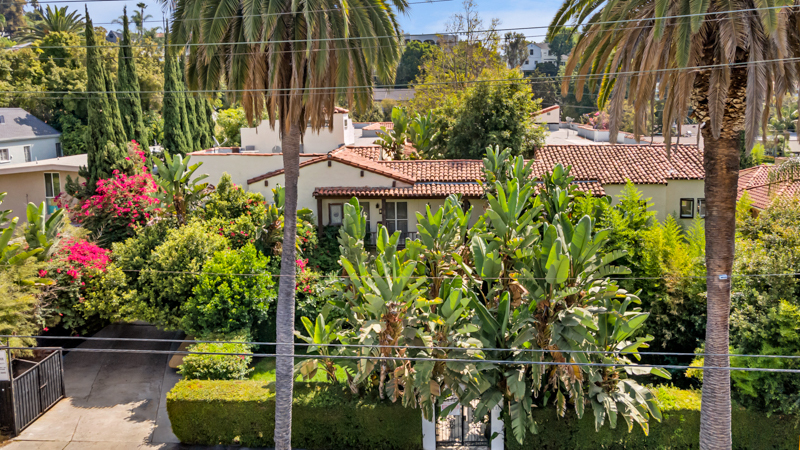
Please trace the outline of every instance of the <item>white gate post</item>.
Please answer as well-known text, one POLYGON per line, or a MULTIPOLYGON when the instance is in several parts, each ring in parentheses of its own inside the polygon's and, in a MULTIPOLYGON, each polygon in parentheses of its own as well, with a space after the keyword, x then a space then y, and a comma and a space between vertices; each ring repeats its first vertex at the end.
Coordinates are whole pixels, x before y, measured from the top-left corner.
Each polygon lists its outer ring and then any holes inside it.
POLYGON ((491 450, 504 450, 504 424, 500 416, 500 406, 496 406, 491 410, 490 431, 490 437, 494 435, 495 432, 499 434, 491 441, 491 450))
POLYGON ((434 414, 433 421, 426 420, 423 413, 422 415, 422 438, 423 450, 436 450, 436 418, 434 414))

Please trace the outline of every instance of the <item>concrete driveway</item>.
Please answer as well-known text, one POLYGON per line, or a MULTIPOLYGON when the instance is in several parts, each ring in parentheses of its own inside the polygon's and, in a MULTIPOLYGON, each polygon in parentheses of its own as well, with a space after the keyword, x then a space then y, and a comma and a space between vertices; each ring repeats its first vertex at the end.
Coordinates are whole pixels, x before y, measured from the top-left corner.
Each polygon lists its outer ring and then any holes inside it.
MULTIPOLYGON (((64 373, 67 398, 63 399, 3 448, 3 450, 123 450, 188 448, 177 444, 178 440, 172 433, 166 411, 165 395, 178 380, 178 375, 167 366, 168 354, 90 353, 70 352, 64 357, 64 373)), ((96 337, 118 337, 164 339, 176 339, 180 333, 160 331, 149 324, 113 324, 100 331, 96 337)), ((174 346, 169 343, 101 341, 87 341, 79 348, 101 348, 167 350, 174 346)))

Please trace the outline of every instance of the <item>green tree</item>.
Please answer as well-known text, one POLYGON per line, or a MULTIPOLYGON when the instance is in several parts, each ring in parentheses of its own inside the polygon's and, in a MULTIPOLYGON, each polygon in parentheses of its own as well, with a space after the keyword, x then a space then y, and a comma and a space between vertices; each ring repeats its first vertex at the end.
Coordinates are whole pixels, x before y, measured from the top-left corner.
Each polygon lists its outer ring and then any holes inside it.
POLYGON ((221 130, 218 139, 221 145, 232 147, 240 146, 241 128, 249 126, 243 108, 231 108, 219 112, 217 122, 221 130))
POLYGON ((562 63, 562 56, 568 55, 571 51, 574 45, 573 34, 572 30, 565 29, 550 39, 549 44, 550 53, 556 56, 557 60, 557 67, 560 67, 562 63))
POLYGON ((531 92, 534 98, 541 99, 541 105, 544 107, 548 107, 553 105, 562 103, 558 82, 556 78, 547 76, 538 69, 525 75, 530 79, 531 92))
POLYGON ((43 39, 47 34, 55 32, 61 32, 81 34, 84 27, 83 18, 77 11, 68 12, 68 6, 51 8, 49 4, 43 12, 42 19, 31 27, 25 27, 19 31, 19 42, 32 42, 43 39))
POLYGON ((440 134, 434 141, 434 145, 447 159, 482 159, 487 147, 499 145, 514 149, 527 157, 532 157, 534 149, 544 145, 545 130, 531 120, 532 114, 539 109, 541 101, 532 99, 529 86, 518 69, 503 69, 487 72, 481 78, 489 80, 505 80, 501 83, 476 83, 465 90, 461 96, 451 95, 444 106, 433 111, 440 125, 440 134))
POLYGON ((146 154, 149 154, 149 147, 150 143, 149 130, 145 127, 140 94, 140 87, 136 69, 136 63, 132 52, 128 18, 126 8, 123 7, 123 35, 119 48, 117 82, 118 98, 121 117, 124 117, 123 126, 128 139, 137 141, 146 154))
POLYGON ((528 57, 528 46, 529 42, 525 39, 525 35, 517 32, 506 32, 504 39, 504 44, 503 49, 506 60, 510 68, 516 68, 521 66, 528 57))
POLYGON ((164 134, 162 146, 165 150, 176 155, 185 155, 192 151, 192 144, 187 139, 188 125, 185 108, 186 105, 177 58, 168 44, 165 49, 163 110, 162 115, 164 122, 163 130, 164 134))
POLYGON ((27 26, 27 23, 24 11, 25 0, 12 0, 4 2, 0 2, 0 13, 3 17, 5 22, 4 31, 13 35, 15 33, 27 26))
MULTIPOLYGON (((394 10, 405 11, 407 4, 401 0, 393 0, 387 3, 367 0, 356 9, 336 0, 319 3, 309 11, 306 4, 285 0, 255 3, 237 0, 178 0, 176 8, 174 42, 182 44, 195 41, 228 43, 239 42, 243 44, 208 47, 190 46, 188 75, 191 88, 218 89, 223 78, 233 94, 240 92, 248 122, 256 122, 265 111, 272 128, 279 121, 285 175, 285 216, 277 317, 277 352, 283 355, 293 355, 296 274, 297 194, 300 142, 307 129, 316 132, 332 124, 334 103, 339 93, 345 93, 352 99, 356 110, 365 110, 372 102, 369 89, 354 89, 347 86, 372 86, 373 76, 384 83, 391 83, 400 57, 402 37, 394 10), (281 16, 282 20, 274 21, 275 16, 258 15, 262 9, 281 16), (251 53, 247 58, 235 57, 243 51, 251 53), (230 12, 242 10, 241 16, 230 12), (362 47, 365 38, 370 44, 362 47)), ((293 387, 293 356, 276 358, 276 406, 275 447, 279 450, 291 449, 291 406, 293 387)))
POLYGON ((86 180, 86 194, 93 194, 97 180, 111 178, 113 170, 125 168, 125 158, 128 156, 124 129, 123 131, 115 93, 109 77, 101 60, 100 53, 96 43, 95 34, 87 7, 85 32, 87 48, 86 54, 87 60, 87 91, 91 92, 88 103, 88 133, 86 133, 86 143, 88 167, 80 169, 79 175, 86 180))
MULTIPOLYGON (((665 101, 662 122, 666 143, 671 141, 671 125, 677 119, 684 118, 691 103, 693 120, 707 123, 702 129, 704 148, 706 215, 706 265, 708 272, 706 347, 706 366, 728 367, 731 274, 734 258, 736 196, 739 166, 739 132, 744 129, 746 149, 753 147, 768 98, 774 97, 779 104, 798 78, 792 61, 770 56, 793 54, 800 50, 800 29, 783 26, 782 18, 794 15, 793 9, 785 3, 754 15, 747 10, 751 4, 716 0, 689 3, 682 0, 666 0, 653 3, 648 0, 594 2, 587 0, 565 1, 550 25, 548 36, 551 40, 569 24, 583 28, 566 66, 566 73, 572 75, 578 66, 584 76, 575 83, 579 97, 588 79, 591 88, 600 80, 600 108, 608 103, 611 114, 610 140, 615 142, 623 101, 630 101, 636 114, 634 134, 638 137, 643 131, 648 108, 657 86, 659 95, 665 101), (623 22, 638 25, 619 29, 618 33, 608 33, 607 22, 623 22), (712 17, 726 17, 716 22, 712 17), (696 71, 697 66, 710 69, 696 71)), ((730 371, 711 369, 704 372, 700 443, 702 449, 731 447, 730 371)))
POLYGON ((407 43, 403 52, 402 56, 398 65, 394 85, 399 88, 405 88, 419 76, 420 72, 420 66, 425 57, 431 53, 436 46, 431 44, 417 41, 412 41, 407 43))

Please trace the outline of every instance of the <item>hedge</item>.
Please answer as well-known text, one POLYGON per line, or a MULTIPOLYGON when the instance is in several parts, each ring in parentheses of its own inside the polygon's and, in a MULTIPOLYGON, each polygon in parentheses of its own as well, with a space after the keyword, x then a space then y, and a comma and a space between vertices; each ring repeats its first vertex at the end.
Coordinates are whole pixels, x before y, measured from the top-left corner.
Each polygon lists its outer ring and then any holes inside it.
MULTIPOLYGON (((619 417, 616 430, 610 429, 607 422, 599 432, 595 432, 594 417, 589 408, 581 421, 573 413, 558 419, 553 408, 543 408, 535 412, 539 434, 527 434, 524 445, 520 445, 514 438, 510 428, 510 421, 506 421, 506 450, 536 449, 541 450, 604 449, 649 450, 670 450, 699 449, 700 407, 700 391, 688 391, 675 388, 661 387, 656 390, 662 406, 663 419, 660 423, 652 420, 647 437, 638 425, 628 434, 626 422, 619 417)), ((742 450, 797 449, 800 442, 800 427, 796 428, 797 418, 792 416, 770 416, 734 407, 732 419, 733 448, 742 450)))
MULTIPOLYGON (((404 408, 401 404, 354 396, 344 387, 330 384, 296 383, 294 390, 292 441, 293 447, 311 450, 322 449, 362 449, 417 450, 422 448, 421 412, 417 409, 404 408)), ((261 381, 216 381, 182 380, 167 394, 167 409, 173 431, 182 443, 208 445, 240 445, 248 447, 274 447, 274 394, 269 383, 261 381)))

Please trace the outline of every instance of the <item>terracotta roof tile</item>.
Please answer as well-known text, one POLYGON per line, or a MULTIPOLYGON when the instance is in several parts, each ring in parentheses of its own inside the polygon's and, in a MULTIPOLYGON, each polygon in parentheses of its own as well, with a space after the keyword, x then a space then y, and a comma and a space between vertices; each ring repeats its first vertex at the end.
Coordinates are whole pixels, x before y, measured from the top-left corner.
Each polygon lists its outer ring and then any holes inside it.
POLYGON ((378 163, 392 168, 392 169, 414 178, 419 182, 472 182, 483 178, 483 165, 482 161, 474 160, 415 160, 411 161, 379 161, 378 163))
POLYGON ((737 194, 737 201, 741 198, 744 192, 747 191, 754 207, 760 209, 764 209, 768 207, 774 199, 781 197, 792 197, 800 195, 800 179, 791 181, 772 183, 769 180, 769 172, 777 167, 775 166, 762 165, 746 169, 740 171, 739 176, 737 194))
POLYGON ((375 161, 380 160, 381 154, 381 146, 347 146, 347 150, 361 157, 375 161))
MULTIPOLYGON (((483 194, 483 190, 479 184, 474 182, 456 183, 427 183, 421 182, 409 187, 328 187, 314 189, 314 197, 351 197, 355 196, 361 198, 444 198, 452 194, 460 194, 472 198, 480 198, 483 194)), ((595 196, 604 196, 605 192, 601 184, 593 180, 587 181, 578 181, 574 183, 579 190, 595 196)))
POLYGON ((373 122, 368 125, 361 130, 372 131, 376 131, 381 130, 381 126, 387 129, 388 130, 393 130, 393 122, 373 122))

